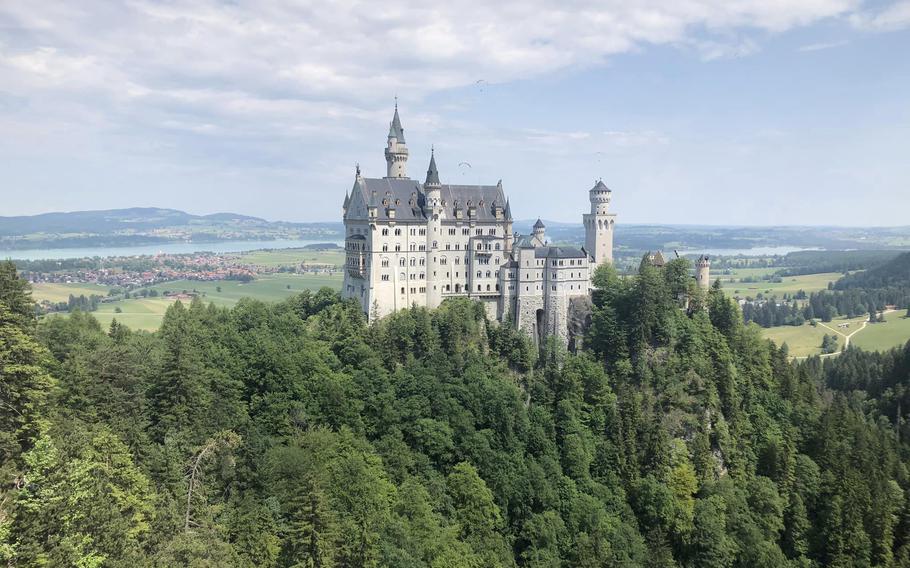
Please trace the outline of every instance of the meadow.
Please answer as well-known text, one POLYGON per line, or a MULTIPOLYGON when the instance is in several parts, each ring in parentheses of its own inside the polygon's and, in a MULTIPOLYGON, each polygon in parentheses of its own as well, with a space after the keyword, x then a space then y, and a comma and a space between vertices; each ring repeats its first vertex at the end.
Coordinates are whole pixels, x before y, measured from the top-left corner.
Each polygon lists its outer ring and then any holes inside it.
MULTIPOLYGON (((178 280, 144 287, 158 292, 159 296, 146 298, 136 297, 114 302, 101 304, 93 314, 105 328, 115 319, 131 328, 152 331, 159 327, 166 310, 177 298, 165 297, 165 293, 188 293, 197 295, 203 302, 229 308, 245 297, 268 302, 278 302, 306 290, 317 290, 323 287, 341 290, 343 272, 337 270, 333 272, 281 273, 263 274, 248 282, 229 280, 212 281, 178 280)), ((288 249, 256 251, 242 255, 242 262, 272 268, 283 266, 318 265, 322 266, 329 265, 340 266, 343 262, 343 251, 329 250, 288 249)), ((67 301, 70 295, 92 294, 107 296, 109 287, 100 285, 82 283, 74 284, 50 284, 41 283, 33 285, 33 297, 36 301, 47 300, 53 302, 67 301)), ((142 288, 132 291, 133 296, 142 288)))
POLYGON ((45 300, 52 302, 64 302, 68 301, 70 295, 79 296, 84 294, 87 298, 91 295, 108 296, 109 287, 102 285, 87 283, 37 283, 32 285, 32 295, 35 300, 39 302, 45 300))
POLYGON ((153 331, 159 327, 167 308, 174 302, 175 298, 162 296, 166 292, 177 293, 195 293, 206 304, 212 303, 220 307, 230 307, 246 297, 266 302, 278 302, 306 290, 317 290, 325 286, 340 291, 343 276, 338 271, 334 275, 322 274, 265 274, 248 283, 233 281, 200 281, 182 280, 158 284, 147 288, 156 290, 162 295, 154 298, 135 298, 101 305, 93 314, 105 328, 114 318, 131 328, 153 331))
POLYGON ((745 283, 738 280, 748 277, 759 277, 773 273, 776 269, 758 268, 760 269, 739 269, 731 270, 732 274, 712 274, 712 279, 719 278, 725 292, 734 297, 743 298, 754 298, 760 293, 767 297, 776 296, 781 297, 785 294, 793 295, 802 290, 809 293, 827 289, 828 284, 839 279, 843 275, 836 272, 783 277, 781 282, 764 281, 745 283))
POLYGON ((885 315, 885 322, 866 325, 865 329, 857 334, 851 339, 850 343, 867 350, 885 350, 904 345, 910 338, 910 318, 906 318, 906 310, 899 310, 885 315))

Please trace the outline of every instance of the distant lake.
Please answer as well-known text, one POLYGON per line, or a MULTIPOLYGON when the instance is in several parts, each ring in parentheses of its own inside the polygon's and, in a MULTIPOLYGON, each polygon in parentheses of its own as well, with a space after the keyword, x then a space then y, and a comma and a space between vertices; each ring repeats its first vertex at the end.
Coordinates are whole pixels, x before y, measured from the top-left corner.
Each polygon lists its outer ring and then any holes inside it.
POLYGON ((342 246, 343 242, 328 238, 320 240, 285 240, 227 241, 204 243, 185 242, 121 247, 102 247, 68 248, 21 250, 0 250, 0 259, 27 260, 60 259, 95 257, 155 255, 159 253, 172 254, 185 254, 203 252, 225 253, 240 252, 263 249, 278 249, 301 248, 311 244, 332 243, 342 246))
POLYGON ((794 252, 809 251, 818 251, 823 249, 816 247, 805 247, 787 246, 780 246, 760 247, 740 249, 728 248, 683 249, 679 249, 680 255, 705 254, 715 256, 736 256, 740 255, 749 256, 761 256, 784 255, 794 252))

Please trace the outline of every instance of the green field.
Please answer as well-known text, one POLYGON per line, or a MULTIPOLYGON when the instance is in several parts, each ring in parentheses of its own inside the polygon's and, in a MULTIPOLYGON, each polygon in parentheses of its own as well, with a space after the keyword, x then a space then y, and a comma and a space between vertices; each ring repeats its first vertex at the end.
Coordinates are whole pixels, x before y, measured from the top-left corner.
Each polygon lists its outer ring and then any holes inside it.
MULTIPOLYGON (((280 301, 306 290, 317 290, 325 286, 339 291, 342 283, 341 271, 332 275, 294 274, 269 274, 261 276, 249 283, 234 281, 199 281, 183 280, 164 283, 148 287, 162 294, 167 291, 172 292, 197 292, 203 302, 228 307, 235 305, 241 298, 248 297, 267 302, 280 301)), ((155 330, 159 327, 166 309, 176 300, 160 296, 153 298, 138 298, 103 304, 93 314, 106 328, 114 318, 133 329, 155 330), (116 312, 118 307, 122 313, 116 312)))
POLYGON ((885 323, 868 324, 864 330, 856 334, 851 340, 852 344, 867 350, 885 350, 904 345, 910 338, 910 318, 906 318, 906 309, 891 313, 885 315, 885 323))
POLYGON ((326 265, 343 266, 345 254, 342 249, 334 250, 283 249, 279 250, 261 250, 242 254, 239 260, 243 263, 267 267, 310 265, 326 265))
POLYGON ((794 357, 805 357, 821 354, 821 346, 824 334, 837 335, 838 341, 838 350, 844 345, 844 338, 821 326, 814 327, 809 324, 805 324, 801 326, 784 326, 762 329, 762 336, 773 341, 779 346, 787 343, 790 355, 794 357))
POLYGON ((106 286, 88 283, 37 283, 32 285, 32 297, 36 302, 40 302, 44 300, 51 302, 66 302, 70 295, 78 296, 83 295, 87 297, 91 295, 108 296, 109 287, 106 286))
POLYGON ((845 344, 843 334, 852 334, 849 344, 871 351, 881 351, 905 344, 910 338, 910 318, 905 318, 906 310, 886 314, 886 323, 868 324, 862 329, 862 323, 866 320, 865 316, 851 319, 839 318, 827 323, 821 322, 815 328, 808 323, 798 327, 784 326, 762 329, 762 336, 780 345, 787 342, 791 357, 803 357, 822 354, 820 347, 824 333, 837 335, 839 348, 845 344), (837 324, 848 323, 849 328, 839 328, 837 324))
POLYGON ((771 269, 738 269, 731 275, 719 275, 724 291, 733 296, 742 298, 749 297, 754 298, 760 293, 766 297, 773 296, 781 296, 787 293, 794 294, 801 290, 809 293, 827 289, 828 283, 838 280, 842 275, 841 273, 826 273, 784 277, 782 282, 776 283, 767 281, 751 283, 744 283, 737 281, 742 278, 750 276, 758 276, 763 273, 767 274, 774 271, 771 269))

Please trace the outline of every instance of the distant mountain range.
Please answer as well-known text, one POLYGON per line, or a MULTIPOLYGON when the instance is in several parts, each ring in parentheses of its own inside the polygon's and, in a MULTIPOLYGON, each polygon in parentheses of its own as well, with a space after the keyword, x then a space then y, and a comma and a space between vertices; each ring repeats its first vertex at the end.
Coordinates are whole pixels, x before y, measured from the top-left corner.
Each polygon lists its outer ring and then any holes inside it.
MULTIPOLYGON (((343 238, 342 222, 299 223, 275 221, 230 212, 196 215, 173 209, 161 208, 129 208, 97 211, 59 212, 28 216, 0 217, 0 250, 144 245, 173 242, 205 242, 288 239, 337 241, 343 238)), ((794 226, 772 227, 740 227, 677 225, 638 225, 621 223, 616 226, 615 244, 618 254, 631 256, 647 250, 671 250, 748 249, 758 247, 793 247, 838 250, 863 249, 910 249, 910 230, 906 227, 882 228, 804 227, 794 226)), ((580 223, 545 221, 548 238, 554 242, 580 244, 584 242, 584 230, 580 223)), ((524 234, 529 233, 536 219, 515 220, 515 231, 524 234)))

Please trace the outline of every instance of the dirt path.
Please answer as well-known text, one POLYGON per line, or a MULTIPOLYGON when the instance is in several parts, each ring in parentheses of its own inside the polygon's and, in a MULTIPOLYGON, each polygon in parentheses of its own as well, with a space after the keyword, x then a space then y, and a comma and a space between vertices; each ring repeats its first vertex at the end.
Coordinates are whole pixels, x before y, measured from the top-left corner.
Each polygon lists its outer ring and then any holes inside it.
MULTIPOLYGON (((863 321, 861 326, 850 333, 846 334, 820 321, 816 322, 821 326, 843 337, 844 337, 844 349, 849 347, 852 336, 866 328, 867 324, 871 321, 868 317, 865 321, 863 321)), ((842 351, 836 351, 836 352, 818 355, 822 358, 831 357, 839 355, 842 351)), ((890 310, 884 310, 882 313, 883 315, 895 312, 895 308, 890 310)), ((795 357, 793 359, 806 359, 809 357, 795 357)))

